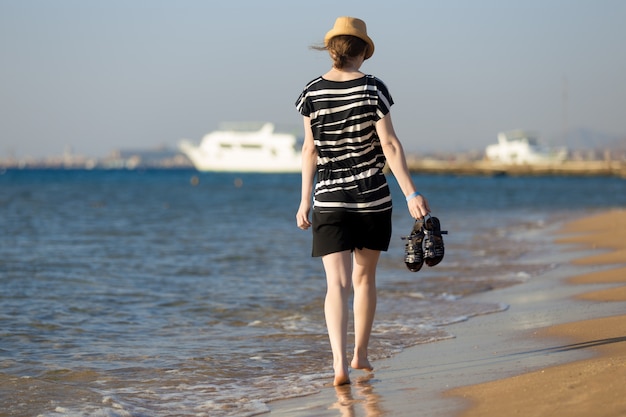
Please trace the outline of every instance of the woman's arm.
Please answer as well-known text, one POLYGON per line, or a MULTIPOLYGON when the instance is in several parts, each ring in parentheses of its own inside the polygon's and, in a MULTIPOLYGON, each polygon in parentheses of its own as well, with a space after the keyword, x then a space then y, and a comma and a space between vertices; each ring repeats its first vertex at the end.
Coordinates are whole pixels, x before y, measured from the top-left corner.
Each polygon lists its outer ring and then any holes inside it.
POLYGON ((313 189, 315 175, 317 168, 317 152, 315 147, 313 135, 310 122, 310 117, 303 117, 304 129, 304 142, 302 148, 302 175, 301 200, 299 208, 296 215, 297 226, 304 230, 308 229, 311 225, 309 217, 311 206, 311 197, 313 189))
MULTIPOLYGON (((402 191, 407 198, 417 191, 409 172, 403 148, 395 132, 391 118, 391 114, 389 113, 376 123, 376 128, 386 160, 402 191)), ((431 211, 427 201, 423 195, 418 195, 409 199, 407 202, 408 210, 413 218, 422 218, 431 211)))

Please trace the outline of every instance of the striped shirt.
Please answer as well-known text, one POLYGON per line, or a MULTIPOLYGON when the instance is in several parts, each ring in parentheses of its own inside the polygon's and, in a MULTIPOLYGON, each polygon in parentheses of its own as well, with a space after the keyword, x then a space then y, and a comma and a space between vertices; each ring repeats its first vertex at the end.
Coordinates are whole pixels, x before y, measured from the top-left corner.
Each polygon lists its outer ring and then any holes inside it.
POLYGON ((389 113, 393 101, 386 87, 382 81, 371 75, 367 75, 358 79, 347 81, 331 81, 319 77, 308 83, 296 102, 296 108, 304 116, 310 117, 312 130, 317 153, 317 179, 314 196, 314 206, 322 210, 345 210, 363 212, 379 212, 390 210, 392 206, 391 197, 383 169, 386 162, 375 127, 375 123, 389 113))

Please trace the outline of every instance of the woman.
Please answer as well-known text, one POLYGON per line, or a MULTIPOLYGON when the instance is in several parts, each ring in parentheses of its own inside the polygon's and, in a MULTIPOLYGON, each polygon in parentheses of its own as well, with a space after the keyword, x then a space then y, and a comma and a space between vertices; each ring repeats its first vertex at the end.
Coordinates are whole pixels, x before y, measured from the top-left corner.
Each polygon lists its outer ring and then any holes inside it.
POLYGON ((387 162, 406 198, 409 214, 416 219, 423 218, 430 211, 427 200, 417 192, 408 170, 403 149, 395 133, 389 111, 393 102, 385 85, 378 78, 360 72, 360 66, 374 54, 374 44, 367 34, 366 25, 362 20, 350 17, 339 17, 325 37, 323 50, 327 50, 332 60, 332 68, 326 73, 307 84, 296 103, 296 107, 304 118, 304 140, 302 152, 302 182, 301 201, 296 217, 298 227, 305 230, 312 226, 313 234, 312 256, 322 258, 327 281, 327 289, 324 311, 333 356, 334 386, 350 383, 346 353, 347 341, 349 295, 353 286, 354 292, 353 306, 355 342, 351 368, 369 371, 373 369, 368 359, 368 347, 376 306, 375 275, 380 252, 388 249, 391 236, 392 201, 383 168, 387 162), (312 220, 309 220, 313 187, 316 174, 312 220))

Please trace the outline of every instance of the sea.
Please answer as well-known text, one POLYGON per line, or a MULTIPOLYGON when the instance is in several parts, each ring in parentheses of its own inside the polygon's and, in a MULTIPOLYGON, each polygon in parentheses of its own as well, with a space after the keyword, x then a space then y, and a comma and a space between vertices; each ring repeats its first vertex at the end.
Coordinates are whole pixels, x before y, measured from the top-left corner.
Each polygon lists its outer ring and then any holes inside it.
MULTIPOLYGON (((3 170, 0 179, 0 417, 117 416, 252 416, 270 412, 272 401, 314 394, 332 382, 331 356, 323 314, 325 281, 321 260, 311 257, 311 233, 296 228, 295 215, 300 199, 300 175, 200 173, 193 170, 3 170)), ((554 243, 554 233, 564 222, 605 210, 626 207, 626 180, 612 177, 542 177, 413 175, 444 230, 445 256, 441 264, 412 273, 403 265, 404 237, 414 226, 394 177, 388 176, 394 200, 392 245, 381 255, 377 277, 378 305, 370 348, 371 360, 391 357, 409 347, 456 337, 447 326, 487 314, 498 314, 508 309, 494 292, 490 302, 473 302, 471 295, 530 281, 562 265, 561 246, 554 243)))

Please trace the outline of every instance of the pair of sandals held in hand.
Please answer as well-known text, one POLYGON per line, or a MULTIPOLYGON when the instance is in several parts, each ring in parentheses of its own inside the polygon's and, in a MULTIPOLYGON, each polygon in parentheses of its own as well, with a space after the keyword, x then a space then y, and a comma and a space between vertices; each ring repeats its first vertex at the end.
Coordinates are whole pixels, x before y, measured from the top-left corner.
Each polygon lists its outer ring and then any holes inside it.
POLYGON ((416 220, 410 235, 401 238, 408 241, 405 245, 405 263, 408 269, 413 272, 419 271, 425 262, 430 268, 440 263, 444 256, 444 244, 442 235, 447 233, 447 231, 442 231, 439 219, 428 215, 425 218, 416 220))

